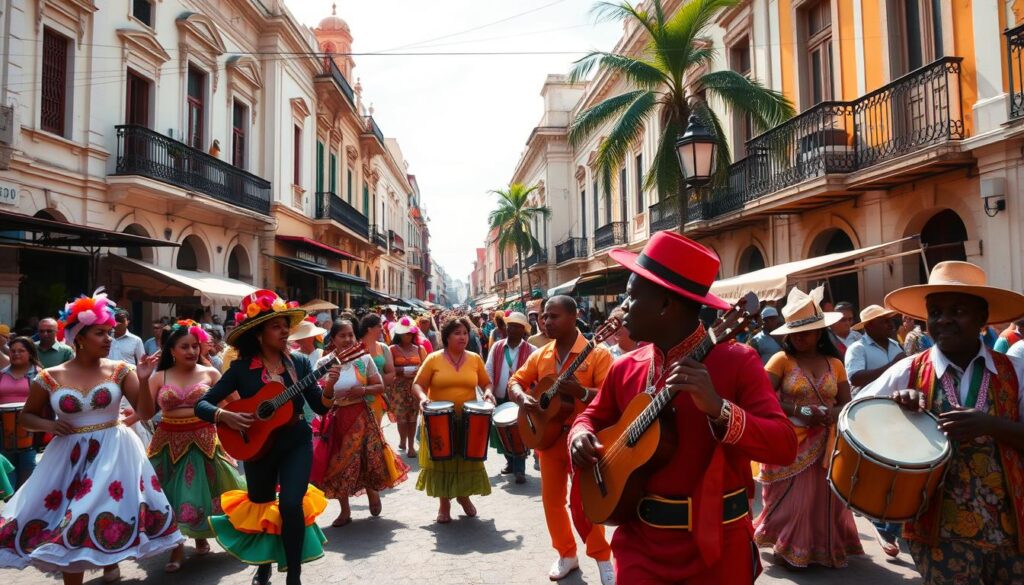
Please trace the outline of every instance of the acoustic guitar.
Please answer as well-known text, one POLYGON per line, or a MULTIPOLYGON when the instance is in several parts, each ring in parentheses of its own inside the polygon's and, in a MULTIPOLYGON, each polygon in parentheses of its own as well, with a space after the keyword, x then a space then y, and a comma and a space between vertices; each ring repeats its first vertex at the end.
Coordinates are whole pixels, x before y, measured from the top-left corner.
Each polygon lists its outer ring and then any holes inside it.
POLYGON ((254 415, 254 421, 246 431, 238 431, 221 422, 216 425, 218 437, 225 451, 235 459, 246 461, 258 458, 264 454, 271 444, 273 435, 280 429, 295 422, 295 409, 292 399, 310 385, 315 383, 336 365, 348 363, 366 354, 366 352, 361 343, 341 351, 336 350, 328 354, 330 359, 297 382, 286 388, 281 382, 268 382, 253 396, 233 401, 222 407, 226 411, 254 415))
POLYGON ((561 375, 544 377, 528 392, 536 399, 541 411, 532 413, 520 408, 517 422, 525 445, 530 448, 539 449, 546 449, 555 443, 561 435, 564 426, 575 410, 575 399, 558 392, 559 385, 572 377, 597 345, 609 339, 622 325, 620 319, 612 318, 599 328, 587 346, 561 375))
MULTIPOLYGON (((617 424, 595 433, 601 446, 597 463, 590 470, 577 472, 574 481, 579 483, 584 512, 593 523, 616 525, 635 518, 638 503, 644 494, 644 488, 651 474, 664 465, 671 457, 677 446, 677 435, 672 414, 664 411, 676 394, 665 390, 656 393, 653 386, 631 399, 617 424)), ((753 293, 749 293, 727 313, 717 320, 699 346, 686 356, 702 362, 716 345, 732 339, 748 328, 753 316, 759 313, 759 298, 753 293)))

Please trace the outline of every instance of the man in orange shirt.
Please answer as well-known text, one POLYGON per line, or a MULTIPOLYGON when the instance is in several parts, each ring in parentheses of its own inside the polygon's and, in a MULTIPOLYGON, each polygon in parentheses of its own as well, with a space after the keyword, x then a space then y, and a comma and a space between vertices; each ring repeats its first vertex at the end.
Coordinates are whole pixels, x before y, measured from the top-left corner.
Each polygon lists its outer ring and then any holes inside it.
MULTIPOLYGON (((566 433, 576 417, 594 397, 604 381, 613 360, 607 349, 600 346, 592 350, 572 377, 561 384, 557 391, 575 402, 575 411, 566 423, 558 440, 549 448, 538 451, 540 458, 542 499, 547 524, 553 547, 557 550, 559 557, 552 566, 548 576, 552 581, 561 579, 579 568, 576 543, 567 509, 567 488, 570 471, 570 463, 566 446, 566 433)), ((525 391, 547 376, 556 377, 567 369, 589 344, 576 328, 576 301, 569 296, 557 296, 549 299, 544 308, 542 319, 547 335, 554 340, 533 353, 511 379, 508 390, 510 398, 528 411, 540 409, 537 401, 525 391)), ((599 567, 602 585, 612 585, 616 581, 611 560, 611 549, 605 538, 603 526, 594 524, 586 537, 587 555, 595 559, 599 567)))

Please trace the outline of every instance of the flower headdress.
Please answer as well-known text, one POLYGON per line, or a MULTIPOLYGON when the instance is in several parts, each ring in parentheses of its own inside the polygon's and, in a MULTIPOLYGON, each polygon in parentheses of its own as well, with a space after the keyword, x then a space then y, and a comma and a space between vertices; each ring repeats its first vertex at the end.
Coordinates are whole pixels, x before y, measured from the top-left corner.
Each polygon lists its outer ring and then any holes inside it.
POLYGON ((210 334, 202 328, 196 321, 189 319, 183 319, 185 320, 180 320, 171 326, 172 331, 176 331, 182 329, 187 329, 188 334, 193 336, 201 343, 208 343, 210 340, 210 334))
POLYGON ((93 325, 115 325, 114 312, 117 304, 110 300, 101 286, 90 296, 83 295, 66 304, 63 310, 59 311, 58 318, 58 338, 63 338, 64 344, 73 345, 75 337, 83 328, 93 325))
POLYGON ((235 312, 234 320, 237 326, 226 336, 226 342, 234 346, 236 342, 243 334, 265 321, 279 316, 288 317, 292 328, 298 325, 307 315, 306 311, 299 308, 299 303, 286 301, 273 291, 265 289, 259 289, 248 295, 241 300, 239 311, 235 312))

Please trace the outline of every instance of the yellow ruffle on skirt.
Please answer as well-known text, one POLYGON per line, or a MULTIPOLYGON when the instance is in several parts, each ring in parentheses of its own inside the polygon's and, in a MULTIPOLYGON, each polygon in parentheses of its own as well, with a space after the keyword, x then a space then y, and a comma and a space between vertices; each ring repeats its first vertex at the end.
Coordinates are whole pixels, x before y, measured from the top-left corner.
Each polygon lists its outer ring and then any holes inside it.
MULTIPOLYGON (((225 515, 236 530, 243 533, 254 534, 280 534, 282 521, 277 500, 265 503, 254 503, 249 500, 248 492, 242 490, 233 490, 221 494, 221 505, 225 515)), ((314 525, 316 518, 327 508, 327 499, 321 490, 312 485, 308 485, 302 504, 305 526, 314 525)))

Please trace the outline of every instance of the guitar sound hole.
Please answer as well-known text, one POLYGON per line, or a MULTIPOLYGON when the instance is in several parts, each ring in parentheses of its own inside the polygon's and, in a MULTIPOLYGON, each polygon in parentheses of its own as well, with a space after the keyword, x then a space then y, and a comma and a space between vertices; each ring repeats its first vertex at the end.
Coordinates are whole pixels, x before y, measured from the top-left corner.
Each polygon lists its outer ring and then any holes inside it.
POLYGON ((266 420, 273 416, 275 409, 273 405, 268 400, 259 404, 257 408, 256 413, 257 417, 262 420, 266 420))
POLYGON ((550 404, 550 400, 547 396, 546 394, 540 396, 539 403, 539 405, 544 409, 548 408, 550 404))

